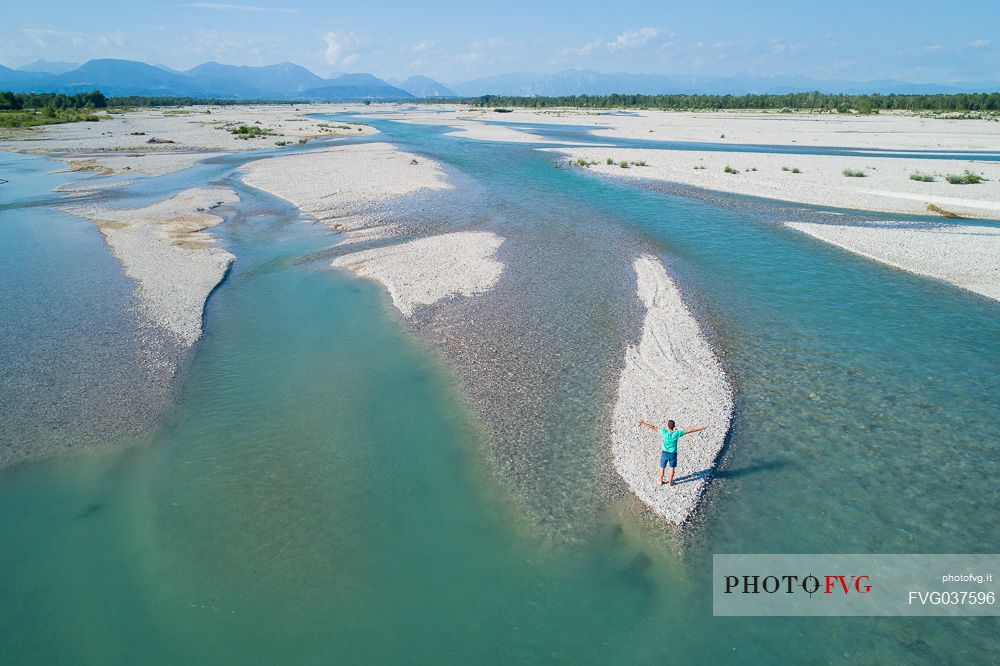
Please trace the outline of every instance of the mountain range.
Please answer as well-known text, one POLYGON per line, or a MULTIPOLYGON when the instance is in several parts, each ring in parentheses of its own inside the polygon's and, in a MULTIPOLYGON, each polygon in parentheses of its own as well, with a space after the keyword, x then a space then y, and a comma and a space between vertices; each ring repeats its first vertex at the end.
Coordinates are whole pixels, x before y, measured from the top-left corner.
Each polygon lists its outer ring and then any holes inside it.
MULTIPOLYGON (((130 60, 97 59, 76 67, 71 63, 35 62, 15 70, 0 66, 0 89, 18 92, 50 92, 73 93, 98 89, 108 96, 127 96, 198 97, 202 98, 337 101, 369 99, 380 100, 400 100, 413 99, 417 96, 402 87, 397 87, 369 74, 343 74, 326 80, 303 67, 289 62, 259 67, 226 65, 210 61, 183 72, 130 60)), ((434 90, 451 92, 441 84, 422 77, 414 83, 424 92, 419 96, 432 96, 434 90)))
POLYGON ((400 100, 493 94, 519 96, 539 96, 690 93, 713 94, 782 93, 808 91, 854 94, 872 93, 925 94, 992 91, 1000 89, 996 82, 969 82, 945 84, 915 84, 893 80, 866 81, 822 80, 791 76, 760 77, 747 75, 721 78, 683 77, 648 74, 604 73, 588 70, 568 70, 553 74, 511 73, 480 78, 448 86, 425 76, 412 76, 403 82, 387 81, 365 73, 344 73, 326 79, 297 64, 287 62, 265 66, 238 66, 209 62, 184 71, 128 60, 98 59, 82 64, 39 60, 14 70, 0 65, 0 90, 73 93, 98 89, 108 96, 164 96, 239 99, 304 100, 313 101, 400 100))

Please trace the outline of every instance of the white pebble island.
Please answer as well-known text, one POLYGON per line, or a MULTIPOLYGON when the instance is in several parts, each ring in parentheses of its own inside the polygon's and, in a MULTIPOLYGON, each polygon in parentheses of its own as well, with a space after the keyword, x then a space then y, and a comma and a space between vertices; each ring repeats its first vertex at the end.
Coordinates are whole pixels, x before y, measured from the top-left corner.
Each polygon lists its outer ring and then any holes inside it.
POLYGON ((729 430, 733 407, 733 393, 720 362, 661 262, 651 255, 644 255, 634 261, 639 296, 647 311, 639 344, 627 348, 611 425, 612 455, 614 466, 633 493, 654 512, 679 527, 696 511, 709 477, 714 470, 729 430), (680 438, 678 445, 678 462, 674 486, 656 484, 661 444, 659 434, 639 425, 640 420, 665 427, 667 419, 673 419, 679 428, 704 426, 706 430, 680 438))
POLYGON ((216 246, 216 238, 205 230, 221 222, 221 217, 209 211, 223 204, 235 204, 240 198, 228 188, 213 187, 186 190, 162 202, 142 208, 114 209, 102 204, 88 204, 65 206, 67 212, 94 221, 126 274, 136 282, 138 299, 146 315, 175 337, 183 346, 190 346, 201 336, 204 305, 210 293, 223 278, 235 256, 216 246))

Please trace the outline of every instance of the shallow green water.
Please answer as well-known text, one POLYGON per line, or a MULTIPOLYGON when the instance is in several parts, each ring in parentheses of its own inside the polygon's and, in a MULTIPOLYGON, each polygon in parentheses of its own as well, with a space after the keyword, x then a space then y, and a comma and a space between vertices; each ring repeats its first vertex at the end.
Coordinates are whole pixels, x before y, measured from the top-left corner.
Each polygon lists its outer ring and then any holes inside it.
MULTIPOLYGON (((535 405, 563 426, 516 443, 511 463, 491 449, 493 416, 472 410, 458 390, 462 369, 445 361, 454 347, 433 348, 399 322, 381 289, 325 268, 324 256, 336 236, 296 220, 284 205, 244 190, 240 214, 219 229, 238 259, 230 276, 209 302, 205 332, 176 403, 152 435, 133 448, 103 450, 10 469, 0 475, 0 662, 18 663, 655 662, 721 663, 950 661, 959 650, 972 663, 997 659, 997 620, 878 619, 712 619, 708 578, 714 552, 991 552, 998 544, 995 379, 1000 369, 1000 320, 996 304, 955 289, 874 265, 774 226, 794 212, 738 199, 709 201, 629 188, 551 166, 551 160, 524 147, 458 141, 426 128, 381 123, 388 136, 459 171, 490 212, 446 220, 449 225, 489 224, 509 238, 510 266, 489 307, 514 321, 531 320, 523 347, 543 353, 562 340, 568 357, 538 371, 512 363, 529 381, 560 372, 535 405), (657 251, 678 275, 718 342, 737 389, 737 411, 725 465, 701 520, 681 536, 661 532, 633 512, 629 501, 600 495, 597 476, 566 465, 599 466, 605 375, 613 374, 612 352, 635 330, 601 310, 634 251, 657 251), (563 539, 529 515, 545 508, 582 523, 563 539), (545 280, 555 280, 569 257, 552 297, 526 274, 534 261, 545 280)), ((471 333, 487 336, 489 318, 471 333)))

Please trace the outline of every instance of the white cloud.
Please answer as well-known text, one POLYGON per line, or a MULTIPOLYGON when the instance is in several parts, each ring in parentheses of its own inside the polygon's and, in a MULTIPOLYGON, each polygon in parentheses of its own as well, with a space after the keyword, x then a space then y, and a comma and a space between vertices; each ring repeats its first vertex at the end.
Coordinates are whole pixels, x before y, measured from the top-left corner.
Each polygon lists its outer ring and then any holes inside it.
POLYGON ((991 45, 991 41, 984 39, 977 39, 967 43, 966 46, 971 48, 978 49, 987 47, 991 45))
POLYGON ((429 50, 436 46, 438 42, 431 40, 425 40, 411 47, 411 52, 417 53, 424 52, 429 50))
POLYGON ((493 53, 499 49, 509 47, 509 42, 497 36, 473 41, 468 52, 456 55, 454 60, 468 64, 493 62, 494 58, 493 53))
POLYGON ((608 43, 607 47, 609 51, 613 52, 636 49, 646 45, 660 36, 663 32, 659 28, 649 27, 644 27, 637 30, 627 31, 617 36, 614 41, 608 43))
POLYGON ((350 32, 342 31, 330 31, 322 35, 326 45, 324 59, 330 66, 346 66, 356 63, 361 57, 357 50, 368 42, 364 36, 350 32))
POLYGON ((596 51, 602 48, 604 44, 601 39, 597 39, 588 43, 577 49, 571 49, 567 55, 570 54, 582 57, 586 57, 591 55, 596 51))
POLYGON ((209 30, 202 29, 183 37, 184 50, 187 54, 210 58, 214 60, 226 60, 234 58, 244 64, 250 63, 261 64, 273 64, 267 61, 271 55, 280 45, 280 40, 270 37, 258 37, 244 35, 227 31, 209 30))
POLYGON ((220 3, 187 3, 179 6, 187 8, 214 10, 223 11, 236 11, 258 13, 285 13, 289 14, 298 13, 298 9, 279 7, 270 7, 255 5, 232 4, 220 3))

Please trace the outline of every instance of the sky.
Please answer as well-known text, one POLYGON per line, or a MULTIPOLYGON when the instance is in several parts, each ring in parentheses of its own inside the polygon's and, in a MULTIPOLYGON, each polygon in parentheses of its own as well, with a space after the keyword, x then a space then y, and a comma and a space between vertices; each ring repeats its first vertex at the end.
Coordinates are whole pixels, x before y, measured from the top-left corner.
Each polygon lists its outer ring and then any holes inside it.
POLYGON ((325 2, 318 0, 234 0, 230 2, 49 0, 31 3, 10 3, 0 24, 0 63, 13 68, 37 59, 83 62, 95 58, 133 59, 183 70, 207 61, 241 65, 264 65, 291 60, 324 76, 339 72, 364 72, 401 79, 419 73, 449 84, 506 72, 550 73, 574 69, 700 77, 749 76, 799 76, 817 79, 898 80, 919 83, 1000 82, 1000 1, 850 0, 782 2, 771 0, 659 2, 564 0, 509 0, 499 3, 460 1, 325 2))

